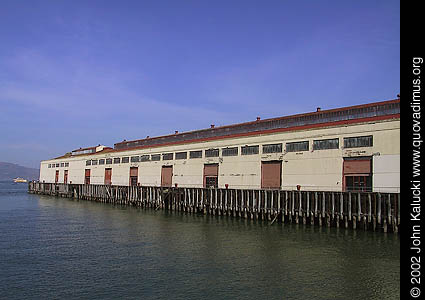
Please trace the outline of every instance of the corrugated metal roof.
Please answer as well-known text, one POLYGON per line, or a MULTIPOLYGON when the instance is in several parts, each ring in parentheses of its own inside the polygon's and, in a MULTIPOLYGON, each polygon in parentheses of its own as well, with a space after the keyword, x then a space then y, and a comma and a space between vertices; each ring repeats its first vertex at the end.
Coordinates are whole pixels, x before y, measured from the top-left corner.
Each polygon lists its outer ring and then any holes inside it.
POLYGON ((392 100, 367 104, 329 110, 321 110, 316 112, 263 120, 205 129, 163 136, 130 141, 125 141, 114 144, 114 150, 121 150, 154 146, 159 146, 165 144, 181 143, 188 142, 192 140, 198 140, 230 136, 241 134, 260 132, 277 129, 282 129, 317 124, 376 117, 399 114, 400 112, 400 99, 392 100))

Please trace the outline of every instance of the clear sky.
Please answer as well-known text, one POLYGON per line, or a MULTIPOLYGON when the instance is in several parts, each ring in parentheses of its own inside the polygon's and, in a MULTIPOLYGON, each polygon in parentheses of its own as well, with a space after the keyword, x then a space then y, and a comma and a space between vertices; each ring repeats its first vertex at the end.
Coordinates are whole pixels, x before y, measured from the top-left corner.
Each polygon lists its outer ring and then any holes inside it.
POLYGON ((39 161, 61 155, 77 148, 101 144, 112 146, 115 142, 190 130, 254 120, 258 116, 265 118, 313 111, 319 106, 325 109, 396 98, 400 84, 400 2, 391 0, 375 1, 234 1, 183 1, 32 1, 0 0, 0 160, 38 168, 39 161))

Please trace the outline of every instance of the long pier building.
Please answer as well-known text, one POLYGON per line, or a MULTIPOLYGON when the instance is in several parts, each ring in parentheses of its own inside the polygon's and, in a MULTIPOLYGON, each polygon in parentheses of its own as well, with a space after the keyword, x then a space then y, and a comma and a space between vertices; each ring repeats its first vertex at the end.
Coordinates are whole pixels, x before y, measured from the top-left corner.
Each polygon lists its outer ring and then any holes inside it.
POLYGON ((114 147, 98 146, 78 149, 59 157, 41 162, 40 171, 40 182, 84 184, 196 187, 208 187, 240 189, 271 189, 313 191, 354 191, 399 193, 400 186, 400 99, 391 100, 329 110, 318 109, 314 112, 262 120, 258 117, 256 121, 217 127, 211 124, 211 128, 116 143, 114 147))

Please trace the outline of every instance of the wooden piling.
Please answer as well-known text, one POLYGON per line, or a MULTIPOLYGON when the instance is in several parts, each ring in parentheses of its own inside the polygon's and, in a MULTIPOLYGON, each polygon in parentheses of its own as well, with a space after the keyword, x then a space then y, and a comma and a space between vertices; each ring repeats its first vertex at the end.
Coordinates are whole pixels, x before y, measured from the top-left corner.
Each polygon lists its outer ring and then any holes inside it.
POLYGON ((310 218, 310 224, 314 225, 316 218, 320 227, 326 223, 327 228, 335 225, 338 229, 343 221, 346 228, 359 229, 399 233, 400 220, 400 193, 383 193, 304 191, 257 190, 188 188, 169 188, 138 186, 127 186, 68 184, 59 184, 30 182, 28 186, 28 193, 51 195, 119 205, 126 205, 158 210, 160 209, 190 213, 196 213, 200 212, 219 216, 224 215, 248 219, 267 220, 272 224, 279 221, 283 223, 288 221, 297 224, 302 220, 305 225, 310 218))

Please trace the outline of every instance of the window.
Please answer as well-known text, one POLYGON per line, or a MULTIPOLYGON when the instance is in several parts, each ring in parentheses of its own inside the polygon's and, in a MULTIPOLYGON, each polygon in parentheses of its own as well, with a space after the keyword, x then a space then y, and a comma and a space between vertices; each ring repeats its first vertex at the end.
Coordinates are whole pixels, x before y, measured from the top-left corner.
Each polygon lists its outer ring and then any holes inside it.
POLYGON ((98 160, 92 160, 92 165, 97 165, 98 164, 98 160))
POLYGON ((104 165, 105 163, 105 159, 99 159, 99 165, 104 165))
POLYGON ((207 188, 218 188, 218 177, 216 176, 214 177, 206 177, 205 180, 205 184, 207 188))
POLYGON ((119 159, 121 158, 114 158, 113 161, 114 164, 119 164, 121 160, 119 159))
POLYGON ((367 147, 372 147, 373 145, 373 136, 362 136, 360 137, 352 137, 344 138, 344 148, 348 148, 367 147))
POLYGON ((131 162, 139 162, 140 160, 139 156, 135 156, 131 157, 131 162))
POLYGON ((218 157, 219 155, 219 149, 207 149, 209 150, 205 150, 205 157, 218 157))
POLYGON ((229 148, 222 148, 222 156, 237 156, 238 154, 238 147, 233 147, 229 148))
POLYGON ((90 166, 91 164, 91 160, 87 160, 86 162, 86 166, 90 166))
POLYGON ((293 152, 308 151, 309 149, 309 142, 307 141, 300 141, 302 142, 298 142, 286 143, 286 152, 293 152))
POLYGON ((151 160, 150 159, 149 155, 143 155, 141 156, 140 157, 140 162, 143 162, 151 160))
POLYGON ((281 143, 279 144, 273 144, 263 145, 263 153, 281 153, 282 151, 282 145, 281 143))
POLYGON ((67 161, 65 164, 65 167, 69 167, 69 163, 67 161))
POLYGON ((173 153, 166 153, 162 154, 162 159, 165 160, 173 160, 173 153))
POLYGON ((187 159, 187 152, 180 152, 176 153, 176 160, 179 159, 187 159))
POLYGON ((337 138, 333 139, 317 140, 315 140, 313 142, 313 149, 316 150, 334 149, 338 149, 339 147, 339 139, 337 138))
POLYGON ((71 152, 71 155, 75 155, 86 154, 93 153, 95 152, 95 148, 89 148, 91 149, 81 150, 76 150, 71 152))
POLYGON ((258 154, 259 152, 259 147, 258 145, 256 146, 245 146, 241 147, 241 154, 244 155, 251 155, 258 154))
POLYGON ((189 157, 190 159, 197 158, 202 158, 202 150, 198 150, 200 151, 190 151, 189 157))
POLYGON ((59 167, 61 165, 58 163, 56 163, 56 167, 59 167))
POLYGON ((161 156, 159 155, 161 154, 154 154, 156 155, 151 155, 151 160, 154 161, 160 161, 161 156))
POLYGON ((106 160, 106 164, 112 164, 112 158, 107 158, 106 160))
POLYGON ((129 163, 129 157, 122 157, 121 163, 129 163))
POLYGON ((345 191, 362 192, 372 192, 372 176, 366 176, 362 175, 360 176, 347 176, 345 177, 346 183, 345 191))
POLYGON ((64 167, 64 163, 60 163, 60 167, 64 167))
POLYGON ((51 168, 51 164, 48 164, 48 168, 51 168))

